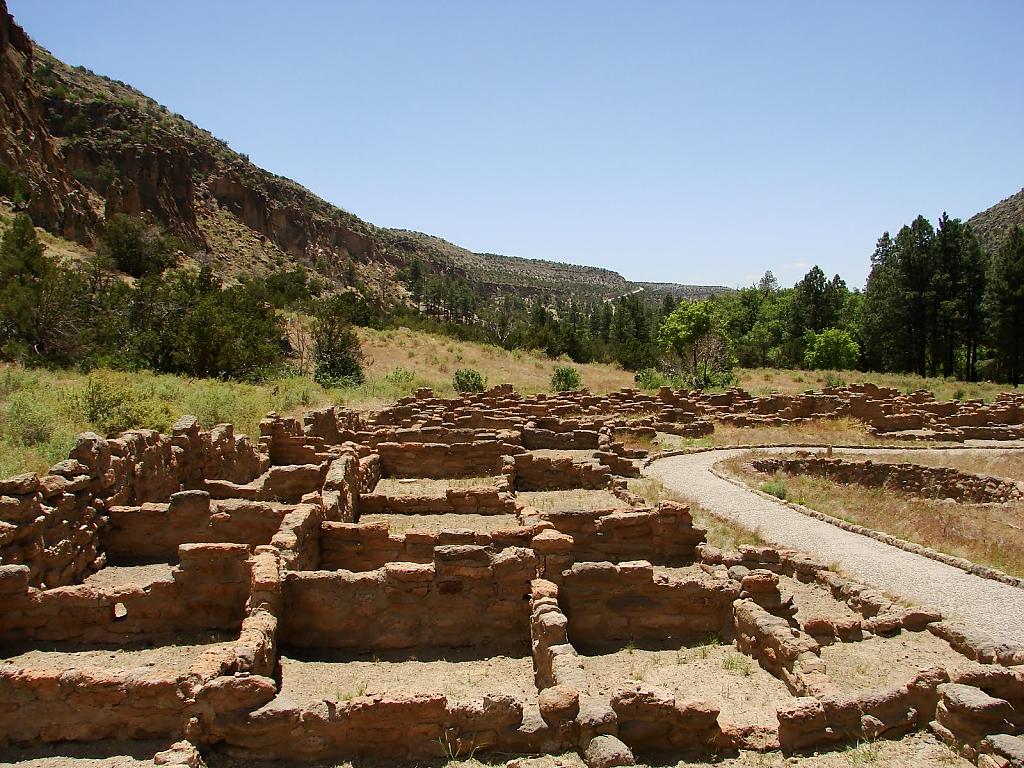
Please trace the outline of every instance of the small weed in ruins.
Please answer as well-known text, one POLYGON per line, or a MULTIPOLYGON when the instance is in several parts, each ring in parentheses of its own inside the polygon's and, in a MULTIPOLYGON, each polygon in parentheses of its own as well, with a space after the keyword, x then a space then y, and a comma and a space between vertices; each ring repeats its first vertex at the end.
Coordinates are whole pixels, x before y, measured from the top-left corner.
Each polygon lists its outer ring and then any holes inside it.
POLYGON ((752 672, 751 662, 747 657, 734 653, 729 653, 724 658, 722 664, 724 670, 744 676, 750 676, 752 672))
POLYGON ((636 649, 635 642, 631 639, 625 644, 624 649, 626 653, 632 655, 636 649))
POLYGON ((454 763, 461 762, 476 763, 475 755, 477 748, 474 744, 469 750, 464 752, 462 743, 458 738, 446 735, 437 739, 439 744, 442 748, 449 764, 454 763))
POLYGON ((882 751, 881 747, 878 743, 869 741, 870 742, 861 742, 850 748, 846 751, 846 756, 850 765, 864 765, 876 763, 882 755, 882 751))
POLYGON ((709 634, 697 647, 697 651, 698 655, 701 660, 706 660, 710 657, 711 649, 719 644, 718 636, 714 634, 709 634))

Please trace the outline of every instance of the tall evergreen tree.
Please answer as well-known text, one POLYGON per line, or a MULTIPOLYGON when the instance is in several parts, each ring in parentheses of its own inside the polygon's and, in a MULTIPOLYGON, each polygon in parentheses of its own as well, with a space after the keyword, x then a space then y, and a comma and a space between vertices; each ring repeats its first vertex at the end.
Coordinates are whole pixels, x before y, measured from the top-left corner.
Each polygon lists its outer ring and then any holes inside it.
POLYGON ((1006 240, 993 257, 989 266, 986 299, 986 308, 990 323, 991 338, 998 363, 1007 380, 1015 387, 1019 386, 1024 370, 1024 230, 1017 224, 1010 232, 1006 240))

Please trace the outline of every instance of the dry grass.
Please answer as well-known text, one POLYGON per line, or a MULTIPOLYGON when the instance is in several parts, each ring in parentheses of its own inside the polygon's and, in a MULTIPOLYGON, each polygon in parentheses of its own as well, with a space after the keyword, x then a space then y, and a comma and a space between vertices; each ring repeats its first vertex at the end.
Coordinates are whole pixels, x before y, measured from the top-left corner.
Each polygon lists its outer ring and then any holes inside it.
POLYGON ((847 385, 867 382, 896 389, 903 393, 925 390, 931 391, 938 400, 963 399, 980 399, 991 401, 1001 392, 1006 390, 1007 386, 987 382, 973 383, 944 378, 929 378, 906 374, 847 371, 811 371, 759 368, 759 369, 737 369, 738 385, 755 395, 779 394, 800 394, 807 390, 814 390, 833 385, 847 385))
MULTIPOLYGON (((367 373, 370 378, 381 378, 398 368, 410 371, 427 386, 433 386, 437 395, 450 396, 454 393, 451 382, 454 371, 460 368, 474 368, 486 377, 488 386, 510 382, 523 394, 550 391, 550 381, 555 366, 567 363, 547 358, 543 353, 519 350, 509 351, 492 345, 454 340, 448 337, 401 328, 388 330, 358 329, 362 349, 367 358, 367 373)), ((580 371, 583 386, 599 394, 634 385, 633 374, 616 366, 601 364, 570 364, 580 371)))
POLYGON ((689 506, 695 525, 706 530, 708 543, 725 550, 734 550, 741 545, 762 545, 766 543, 757 531, 746 528, 724 518, 717 516, 694 501, 668 488, 659 480, 648 477, 629 479, 628 490, 642 497, 652 506, 664 501, 675 501, 689 506))
MULTIPOLYGON (((1024 576, 1024 528, 1021 524, 1024 502, 1001 504, 954 504, 935 499, 926 499, 893 490, 841 484, 820 477, 780 475, 773 478, 776 484, 784 486, 786 498, 832 516, 875 530, 879 530, 933 549, 993 567, 1018 576, 1024 576)), ((770 476, 754 471, 748 463, 751 453, 723 462, 723 466, 732 474, 742 479, 753 488, 759 488, 770 476)))

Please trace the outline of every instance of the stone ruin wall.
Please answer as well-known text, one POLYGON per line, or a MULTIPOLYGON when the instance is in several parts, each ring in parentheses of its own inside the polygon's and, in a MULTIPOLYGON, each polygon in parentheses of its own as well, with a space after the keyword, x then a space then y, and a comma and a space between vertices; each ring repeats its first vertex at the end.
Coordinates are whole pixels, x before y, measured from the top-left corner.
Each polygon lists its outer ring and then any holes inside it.
POLYGON ((960 471, 953 468, 936 467, 907 463, 893 463, 808 457, 804 458, 780 458, 754 459, 749 463, 756 471, 771 474, 781 472, 791 475, 811 475, 843 484, 856 484, 872 488, 889 488, 932 498, 950 498, 959 502, 986 503, 1001 503, 1024 499, 1024 484, 1018 481, 960 471))
POLYGON ((83 434, 68 458, 44 477, 26 476, 0 481, 0 599, 0 642, 11 648, 57 642, 115 644, 215 629, 236 638, 173 673, 134 670, 93 673, 0 665, 0 744, 114 738, 183 738, 200 747, 251 757, 321 760, 373 755, 402 759, 439 757, 449 749, 548 752, 577 748, 593 766, 609 754, 671 749, 714 753, 742 748, 820 749, 930 728, 966 754, 998 766, 1024 727, 1024 646, 996 645, 935 614, 906 608, 796 552, 756 546, 727 553, 708 546, 683 504, 596 511, 540 512, 515 500, 516 490, 607 488, 626 500, 625 481, 639 455, 617 441, 667 424, 699 434, 730 418, 799 419, 851 415, 884 424, 909 409, 932 427, 1020 430, 1021 397, 953 407, 865 388, 783 399, 670 392, 521 398, 502 386, 488 394, 444 402, 424 393, 368 417, 328 408, 298 420, 267 417, 255 444, 223 425, 203 432, 193 418, 180 420, 171 435, 133 431, 113 440, 83 434), (275 669, 282 649, 372 650, 472 647, 482 655, 525 652, 534 662, 538 707, 503 694, 466 704, 437 693, 393 693, 300 707, 279 698, 275 669), (714 702, 679 698, 643 683, 602 698, 591 694, 578 650, 699 639, 711 632, 730 639, 798 697, 778 714, 778 729, 754 733, 722 720, 714 702), (902 631, 927 631, 986 666, 953 677, 940 668, 926 671, 894 689, 849 696, 832 690, 820 659, 821 645, 902 631), (362 514, 516 514, 520 526, 488 531, 391 531, 386 524, 358 522, 362 514), (861 618, 797 623, 778 588, 780 574, 822 585, 861 618), (169 561, 172 575, 149 584, 101 588, 80 583, 86 575, 114 562, 169 561), (472 477, 496 477, 492 485, 429 496, 376 493, 378 480, 389 477, 472 477), (553 459, 529 453, 536 449, 583 450, 593 450, 591 461, 553 459), (682 578, 658 574, 656 565, 697 565, 702 575, 682 578), (973 424, 980 413, 1000 417, 973 424))

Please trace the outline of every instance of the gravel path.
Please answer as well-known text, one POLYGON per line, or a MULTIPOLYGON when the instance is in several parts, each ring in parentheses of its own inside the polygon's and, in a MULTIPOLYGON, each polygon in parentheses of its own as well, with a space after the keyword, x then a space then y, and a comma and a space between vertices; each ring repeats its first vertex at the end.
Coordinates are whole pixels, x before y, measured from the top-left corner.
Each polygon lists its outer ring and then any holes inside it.
POLYGON ((1024 590, 968 574, 958 569, 844 530, 802 514, 780 503, 770 501, 714 475, 710 470, 715 463, 743 454, 748 449, 723 449, 671 457, 656 461, 644 470, 645 474, 660 480, 667 486, 707 508, 711 512, 755 530, 766 540, 777 545, 804 551, 838 567, 855 578, 892 594, 903 596, 917 605, 935 607, 948 617, 960 619, 998 639, 1017 642, 1024 638, 1024 590))

